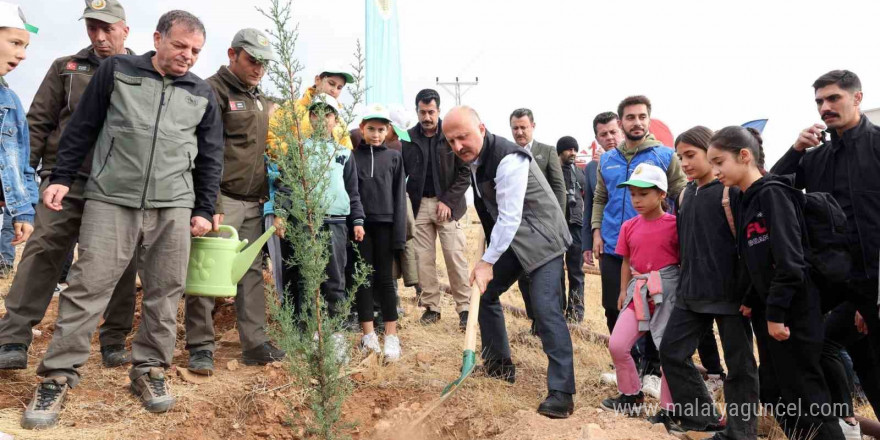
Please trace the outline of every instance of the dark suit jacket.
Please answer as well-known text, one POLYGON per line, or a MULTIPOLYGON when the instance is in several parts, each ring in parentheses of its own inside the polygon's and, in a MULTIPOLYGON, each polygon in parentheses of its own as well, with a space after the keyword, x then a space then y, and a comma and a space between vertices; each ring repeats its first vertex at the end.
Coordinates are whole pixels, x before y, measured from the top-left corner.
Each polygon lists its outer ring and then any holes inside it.
POLYGON ((531 154, 536 163, 550 185, 559 202, 560 209, 565 213, 565 196, 566 188, 561 166, 555 147, 543 144, 535 140, 532 144, 531 150, 531 154))
POLYGON ((582 251, 592 250, 592 228, 590 220, 592 218, 593 198, 597 183, 598 161, 591 160, 586 166, 584 170, 586 178, 586 185, 584 191, 584 220, 582 230, 582 251))

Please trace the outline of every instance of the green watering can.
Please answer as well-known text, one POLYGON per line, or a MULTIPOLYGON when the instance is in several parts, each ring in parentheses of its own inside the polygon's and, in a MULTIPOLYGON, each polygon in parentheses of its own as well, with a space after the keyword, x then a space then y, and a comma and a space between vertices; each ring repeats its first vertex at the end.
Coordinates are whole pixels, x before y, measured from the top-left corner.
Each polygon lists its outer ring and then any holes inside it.
POLYGON ((248 243, 247 239, 239 241, 236 229, 227 225, 221 225, 219 229, 221 233, 225 231, 230 234, 230 238, 218 237, 193 237, 188 266, 185 293, 193 296, 216 297, 236 297, 238 283, 260 252, 261 247, 265 244, 275 231, 275 227, 271 227, 251 245, 245 249, 248 243))

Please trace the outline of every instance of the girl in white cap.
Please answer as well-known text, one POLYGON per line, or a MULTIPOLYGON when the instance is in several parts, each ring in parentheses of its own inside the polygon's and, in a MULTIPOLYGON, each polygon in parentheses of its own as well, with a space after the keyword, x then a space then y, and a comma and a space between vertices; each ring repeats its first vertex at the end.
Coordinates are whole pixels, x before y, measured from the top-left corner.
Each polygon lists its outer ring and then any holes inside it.
POLYGON ((0 183, 0 204, 3 208, 3 214, 12 216, 15 234, 12 245, 17 245, 27 240, 33 231, 34 211, 33 206, 39 201, 34 169, 30 167, 27 159, 30 155, 29 134, 25 110, 16 94, 11 90, 3 77, 21 64, 26 59, 26 49, 30 42, 30 33, 37 33, 37 28, 27 23, 23 13, 18 5, 0 1, 0 118, 3 134, 0 138, 0 183))
MULTIPOLYGON (((679 247, 675 216, 666 213, 666 197, 667 185, 666 172, 657 166, 646 163, 637 166, 628 180, 617 187, 629 187, 631 203, 639 215, 625 222, 621 228, 620 235, 615 252, 624 258, 621 273, 621 289, 617 305, 621 312, 610 337, 609 348, 615 366, 620 394, 616 397, 605 399, 601 404, 603 408, 632 415, 641 414, 644 404, 644 397, 638 372, 630 352, 634 343, 649 330, 656 346, 660 346, 664 329, 674 305, 679 273, 679 247)), ((653 423, 667 423, 667 410, 671 410, 672 402, 667 384, 664 378, 661 382, 661 410, 649 420, 653 423)))

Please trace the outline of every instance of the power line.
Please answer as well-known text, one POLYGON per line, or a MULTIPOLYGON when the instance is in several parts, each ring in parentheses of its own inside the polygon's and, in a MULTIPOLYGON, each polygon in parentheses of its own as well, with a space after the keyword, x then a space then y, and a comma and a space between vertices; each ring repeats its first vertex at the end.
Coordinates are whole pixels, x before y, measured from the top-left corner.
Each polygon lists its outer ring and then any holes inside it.
POLYGON ((437 76, 436 79, 436 84, 443 87, 444 89, 455 97, 455 106, 461 106, 461 97, 472 88, 478 85, 479 80, 476 76, 474 81, 460 81, 458 77, 456 77, 454 82, 441 82, 437 76), (465 90, 462 90, 462 86, 464 86, 465 90))

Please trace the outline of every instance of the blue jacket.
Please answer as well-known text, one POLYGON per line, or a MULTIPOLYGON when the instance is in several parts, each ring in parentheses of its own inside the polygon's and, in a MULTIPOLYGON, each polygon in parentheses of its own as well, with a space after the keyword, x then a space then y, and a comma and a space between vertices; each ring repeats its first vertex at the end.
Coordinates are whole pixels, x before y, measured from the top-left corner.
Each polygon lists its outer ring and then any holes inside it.
POLYGON ((658 166, 664 170, 668 170, 675 151, 658 143, 656 145, 647 147, 638 151, 632 159, 628 162, 619 149, 612 150, 602 155, 598 165, 608 192, 608 198, 605 208, 601 228, 601 233, 604 244, 604 252, 613 255, 615 250, 620 230, 623 222, 638 215, 632 205, 629 192, 626 188, 618 189, 617 185, 629 179, 631 174, 639 164, 646 163, 658 166))
POLYGON ((0 82, 0 126, 2 130, 0 137, 0 179, 2 179, 2 188, 7 210, 13 218, 13 223, 28 223, 33 224, 35 211, 34 205, 38 202, 38 189, 35 178, 35 171, 29 164, 30 151, 29 132, 26 120, 26 114, 18 97, 4 82, 0 82))

